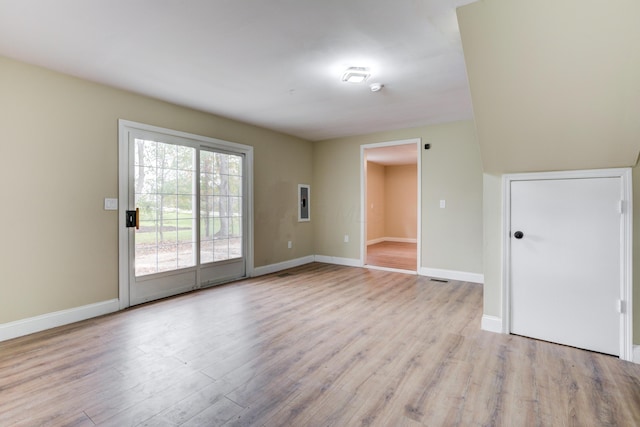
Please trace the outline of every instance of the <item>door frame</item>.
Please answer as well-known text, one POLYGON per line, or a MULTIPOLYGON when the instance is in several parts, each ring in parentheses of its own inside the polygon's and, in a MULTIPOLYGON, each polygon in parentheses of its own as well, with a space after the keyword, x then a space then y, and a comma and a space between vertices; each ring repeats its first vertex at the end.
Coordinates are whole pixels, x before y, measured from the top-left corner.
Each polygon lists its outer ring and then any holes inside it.
MULTIPOLYGON (((421 197, 422 193, 422 156, 421 152, 422 138, 413 138, 409 139, 367 144, 360 145, 360 199, 361 217, 360 226, 360 267, 366 266, 367 236, 367 215, 366 202, 367 184, 365 164, 366 160, 365 152, 367 149, 405 145, 416 144, 417 154, 417 247, 416 274, 419 274, 421 262, 421 227, 422 217, 421 213, 422 207, 421 197)), ((389 270, 396 270, 382 267, 374 267, 378 269, 389 270)))
POLYGON ((118 250, 118 288, 119 308, 124 309, 130 307, 129 258, 129 230, 126 226, 125 221, 126 211, 129 207, 129 131, 147 131, 190 140, 200 144, 198 149, 203 147, 212 148, 241 153, 245 156, 245 169, 242 176, 246 181, 246 192, 245 199, 247 215, 246 224, 245 273, 246 278, 253 276, 254 264, 253 223, 253 147, 246 145, 160 127, 126 120, 119 118, 118 123, 118 250))
POLYGON ((515 181, 599 178, 620 178, 622 187, 622 213, 620 240, 621 277, 620 292, 622 303, 620 321, 620 359, 633 361, 633 336, 632 332, 633 318, 633 303, 632 292, 633 288, 632 273, 633 261, 632 257, 633 233, 632 227, 633 217, 632 188, 632 168, 616 168, 614 169, 563 171, 511 174, 504 175, 502 192, 503 208, 502 215, 503 219, 502 290, 502 332, 510 334, 511 307, 511 240, 510 236, 511 224, 511 183, 515 181))

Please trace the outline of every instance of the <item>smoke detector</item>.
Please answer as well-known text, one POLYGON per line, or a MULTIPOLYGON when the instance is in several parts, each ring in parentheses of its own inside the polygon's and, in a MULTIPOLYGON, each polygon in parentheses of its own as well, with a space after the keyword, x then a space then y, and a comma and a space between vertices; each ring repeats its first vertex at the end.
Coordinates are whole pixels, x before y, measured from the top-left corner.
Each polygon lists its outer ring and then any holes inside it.
POLYGON ((369 85, 371 92, 377 92, 381 90, 384 86, 382 83, 373 83, 369 85))

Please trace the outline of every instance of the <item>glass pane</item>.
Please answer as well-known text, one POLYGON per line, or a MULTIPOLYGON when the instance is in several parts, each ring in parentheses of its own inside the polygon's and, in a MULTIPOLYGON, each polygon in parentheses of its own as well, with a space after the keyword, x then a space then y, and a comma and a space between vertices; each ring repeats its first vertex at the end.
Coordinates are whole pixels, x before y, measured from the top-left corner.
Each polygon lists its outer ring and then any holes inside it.
POLYGON ((220 196, 213 196, 213 216, 218 217, 224 217, 228 216, 229 210, 228 204, 229 202, 228 197, 220 196))
POLYGON ((177 157, 178 155, 177 167, 179 170, 195 172, 195 164, 196 166, 195 157, 195 151, 193 148, 184 146, 177 146, 177 157))
POLYGON ((194 184, 195 176, 195 172, 191 171, 185 171, 179 170, 177 173, 178 180, 177 185, 177 190, 178 194, 183 194, 188 195, 193 194, 195 189, 194 184))
POLYGON ((158 189, 157 193, 168 194, 177 194, 177 169, 162 169, 158 171, 158 181, 156 184, 158 189))
POLYGON ((213 174, 213 170, 214 154, 213 152, 205 151, 201 151, 200 156, 200 169, 201 173, 213 174))
POLYGON ((242 239, 239 237, 235 237, 229 240, 229 257, 230 259, 234 258, 238 258, 242 257, 242 239))
POLYGON ((160 207, 159 214, 159 218, 164 224, 167 222, 172 222, 176 220, 178 216, 177 209, 177 200, 178 196, 174 194, 169 195, 159 195, 160 207))
POLYGON ((136 276, 140 276, 157 272, 157 245, 154 240, 151 244, 138 243, 136 240, 135 255, 135 272, 136 276))
POLYGON ((195 247, 196 247, 195 243, 182 243, 177 245, 178 251, 178 268, 184 268, 189 267, 195 264, 195 254, 196 252, 195 247))
POLYGON ((147 167, 139 165, 134 168, 135 179, 134 177, 136 183, 135 186, 136 193, 155 193, 154 189, 156 180, 156 167, 147 167))
POLYGON ((176 223, 175 221, 172 223, 165 221, 163 226, 158 228, 158 243, 162 245, 165 244, 177 244, 177 229, 175 225, 176 223), (173 225, 167 225, 171 223, 173 225))
POLYGON ((214 218, 206 216, 201 218, 200 223, 201 224, 200 231, 200 236, 201 240, 212 240, 214 233, 214 218))
POLYGON ((158 257, 157 268, 158 272, 162 272, 171 271, 177 269, 177 244, 158 244, 158 257))
POLYGON ((233 156, 233 155, 229 157, 229 174, 232 175, 238 176, 242 176, 242 157, 238 156, 233 156))
POLYGON ((208 263, 213 262, 213 240, 209 240, 205 241, 201 241, 201 263, 208 263))
POLYGON ((228 177, 228 181, 229 189, 228 194, 238 196, 242 196, 241 177, 234 176, 230 176, 228 177))
POLYGON ((241 237, 242 235, 242 219, 240 218, 232 218, 230 221, 231 226, 230 227, 230 231, 229 235, 233 237, 241 237))
POLYGON ((135 144, 134 165, 136 166, 140 165, 144 166, 145 165, 155 166, 157 155, 156 149, 157 145, 155 142, 136 139, 135 144))
POLYGON ((157 197, 155 194, 135 194, 135 206, 139 208, 141 212, 141 226, 144 221, 148 221, 150 220, 155 221, 157 218, 157 212, 158 208, 157 197))
POLYGON ((195 148, 179 146, 155 141, 135 139, 134 182, 136 208, 140 208, 140 229, 135 232, 135 275, 139 276, 172 270, 195 265, 195 222, 193 218, 195 210, 195 148))
POLYGON ((160 169, 177 169, 177 146, 169 144, 161 143, 157 143, 157 167, 160 169))
POLYGON ((220 261, 229 259, 229 239, 215 239, 214 242, 214 261, 220 261))
POLYGON ((242 201, 240 197, 230 197, 230 216, 239 217, 241 217, 242 209, 242 201))
POLYGON ((187 223, 184 222, 187 220, 180 220, 178 224, 184 224, 178 228, 177 237, 179 243, 195 243, 194 235, 195 233, 193 227, 191 227, 191 220, 187 223))
POLYGON ((201 173, 200 180, 200 187, 201 195, 213 195, 214 193, 214 175, 212 174, 201 173))
POLYGON ((202 152, 200 157, 201 177, 200 187, 201 195, 201 214, 203 218, 201 222, 201 239, 213 239, 212 245, 201 243, 201 262, 221 261, 242 256, 242 193, 242 156, 223 153, 202 152))

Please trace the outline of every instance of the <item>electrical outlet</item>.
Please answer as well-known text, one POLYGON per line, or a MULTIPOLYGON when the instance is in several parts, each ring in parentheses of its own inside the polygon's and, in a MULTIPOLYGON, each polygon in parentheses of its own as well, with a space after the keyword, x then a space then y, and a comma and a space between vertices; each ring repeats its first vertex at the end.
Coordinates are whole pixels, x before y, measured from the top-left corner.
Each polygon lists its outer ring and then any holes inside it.
POLYGON ((292 247, 292 241, 288 241, 287 245, 290 250, 292 247))
POLYGON ((344 243, 348 243, 349 241, 349 236, 350 235, 346 234, 344 236, 344 243))
POLYGON ((446 206, 446 200, 440 200, 439 205, 440 208, 445 208, 446 206))

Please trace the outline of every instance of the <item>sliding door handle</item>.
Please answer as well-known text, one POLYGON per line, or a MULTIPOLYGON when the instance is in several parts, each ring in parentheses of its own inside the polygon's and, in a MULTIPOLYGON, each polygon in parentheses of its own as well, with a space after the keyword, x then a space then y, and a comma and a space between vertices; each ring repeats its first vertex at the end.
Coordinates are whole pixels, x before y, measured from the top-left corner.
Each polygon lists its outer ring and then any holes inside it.
POLYGON ((139 231, 139 208, 136 208, 136 210, 127 210, 125 219, 126 223, 126 227, 129 228, 135 227, 137 231, 138 229, 139 231))

